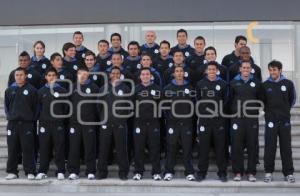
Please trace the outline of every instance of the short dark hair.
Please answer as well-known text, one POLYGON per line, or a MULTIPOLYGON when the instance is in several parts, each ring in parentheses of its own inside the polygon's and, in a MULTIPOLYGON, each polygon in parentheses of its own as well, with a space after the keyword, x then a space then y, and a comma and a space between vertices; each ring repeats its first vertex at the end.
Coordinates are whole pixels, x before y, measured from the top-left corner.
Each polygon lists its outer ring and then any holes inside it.
POLYGON ((270 63, 269 61, 268 68, 272 67, 275 68, 279 68, 277 69, 281 70, 283 66, 281 62, 277 60, 272 60, 270 63))
POLYGON ((170 42, 166 41, 168 40, 164 40, 160 42, 160 48, 162 44, 167 44, 169 48, 171 47, 170 42))
POLYGON ((143 52, 141 55, 141 59, 145 56, 151 57, 150 58, 152 61, 152 55, 147 52, 143 52))
POLYGON ((122 41, 121 35, 118 33, 112 33, 110 39, 111 42, 113 40, 111 39, 115 36, 119 37, 120 41, 122 41))
POLYGON ((18 71, 23 71, 26 76, 28 73, 27 69, 20 67, 19 67, 15 69, 14 73, 18 71))
POLYGON ((96 57, 95 53, 89 50, 89 52, 88 50, 85 54, 85 58, 88 56, 93 56, 94 59, 96 59, 96 57))
POLYGON ((85 66, 81 66, 80 68, 79 66, 77 73, 80 71, 84 71, 89 72, 89 69, 85 66))
POLYGON ((240 67, 242 67, 242 64, 245 63, 249 63, 252 68, 252 64, 250 60, 245 60, 246 61, 242 61, 240 64, 240 67))
POLYGON ((58 57, 62 58, 61 54, 60 54, 57 52, 53 53, 50 57, 50 61, 54 61, 56 57, 58 57))
POLYGON ((194 43, 196 40, 203 40, 205 44, 206 42, 206 41, 204 37, 202 36, 198 36, 194 39, 194 43))
POLYGON ((73 43, 69 42, 68 42, 64 44, 62 50, 64 57, 65 55, 65 51, 66 51, 71 48, 76 48, 76 47, 73 43))
POLYGON ((246 37, 242 35, 239 35, 235 37, 235 44, 238 44, 240 40, 243 40, 247 42, 247 38, 246 37))
POLYGON ((181 65, 175 65, 174 68, 173 74, 174 73, 176 68, 182 68, 184 71, 184 67, 181 65))
POLYGON ((176 32, 178 33, 176 34, 178 38, 178 34, 181 33, 185 33, 186 36, 188 36, 187 31, 184 29, 180 29, 176 32))
POLYGON ((52 67, 50 67, 45 71, 45 75, 46 75, 51 72, 54 72, 57 77, 58 73, 56 69, 52 67))
POLYGON ((129 51, 129 46, 134 45, 136 45, 140 51, 140 46, 138 42, 136 41, 130 41, 128 44, 127 48, 129 51))
POLYGON ((214 51, 216 56, 217 56, 217 52, 215 48, 216 47, 210 46, 206 48, 205 47, 204 54, 205 55, 207 54, 205 53, 209 50, 213 50, 214 51))
POLYGON ((114 70, 116 69, 117 71, 118 69, 121 74, 121 69, 118 67, 117 66, 113 66, 110 71, 110 73, 114 70))
POLYGON ((100 43, 104 43, 108 45, 109 47, 109 42, 107 40, 103 39, 98 41, 98 46, 100 43))
POLYGON ((176 52, 177 54, 178 52, 182 54, 184 57, 184 55, 183 51, 179 49, 175 49, 173 52, 173 56, 174 56, 176 52))
POLYGON ((218 70, 219 68, 219 64, 215 61, 210 61, 209 63, 208 61, 206 68, 211 65, 215 66, 218 70))
POLYGON ((81 35, 83 38, 83 33, 80 31, 76 31, 73 33, 73 37, 76 35, 81 35))
POLYGON ((145 67, 141 68, 140 73, 141 76, 142 71, 147 70, 151 73, 151 69, 147 67, 148 68, 145 67))
POLYGON ((22 51, 19 55, 19 57, 28 57, 30 60, 30 56, 28 52, 26 51, 22 51))

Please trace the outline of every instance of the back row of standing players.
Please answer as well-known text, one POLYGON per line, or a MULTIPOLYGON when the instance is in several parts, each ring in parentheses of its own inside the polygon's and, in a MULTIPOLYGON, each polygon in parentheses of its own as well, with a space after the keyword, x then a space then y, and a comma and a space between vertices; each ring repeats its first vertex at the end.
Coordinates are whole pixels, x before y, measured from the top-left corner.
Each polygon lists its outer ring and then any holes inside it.
MULTIPOLYGON (((74 32, 73 37, 73 43, 65 43, 62 49, 63 57, 58 53, 52 54, 49 61, 44 55, 46 45, 41 41, 37 41, 34 45, 34 56, 29 60, 27 52, 21 53, 19 59, 20 67, 27 69, 27 81, 38 89, 46 84, 45 74, 49 67, 54 67, 60 80, 68 79, 75 83, 78 77, 77 71, 86 69, 91 73, 88 78, 100 88, 106 83, 102 78, 92 72, 101 72, 110 74, 117 67, 120 72, 120 79, 132 79, 137 84, 141 83, 141 72, 146 69, 150 70, 151 82, 162 88, 168 88, 180 80, 180 76, 176 75, 176 68, 180 67, 184 81, 190 85, 192 89, 200 89, 200 94, 211 85, 207 82, 198 83, 207 79, 207 69, 210 64, 217 68, 217 79, 228 83, 234 79, 238 81, 243 80, 243 75, 240 74, 243 62, 251 67, 251 77, 245 82, 253 88, 262 81, 261 70, 254 62, 251 56, 250 48, 246 46, 248 40, 243 36, 237 36, 235 40, 235 50, 230 54, 224 57, 221 64, 216 63, 217 53, 216 49, 211 46, 205 48, 205 39, 201 36, 196 37, 194 41, 194 48, 187 44, 187 32, 181 28, 177 33, 178 44, 171 49, 169 42, 164 40, 159 45, 155 43, 156 36, 154 31, 147 31, 146 36, 146 43, 141 47, 137 41, 132 41, 127 45, 128 52, 121 47, 121 35, 117 33, 111 34, 111 49, 107 40, 101 40, 97 43, 99 52, 97 56, 82 45, 84 38, 82 32, 74 32)), ((248 168, 247 172, 248 180, 255 181, 257 154, 257 137, 258 121, 243 117, 231 121, 232 128, 236 130, 241 128, 245 131, 236 136, 240 142, 234 142, 236 153, 232 154, 234 180, 240 180, 244 172, 242 148, 246 146, 248 150, 248 168), (252 142, 243 140, 250 137, 252 142), (251 129, 255 130, 251 135, 251 129)), ((171 180, 174 173, 177 143, 179 139, 184 151, 185 174, 188 180, 194 180, 194 171, 190 163, 191 144, 192 140, 186 140, 185 136, 179 136, 182 134, 192 135, 190 131, 181 134, 182 129, 193 122, 169 119, 171 123, 164 125, 167 131, 173 138, 167 136, 167 154, 165 180, 171 180)), ((199 137, 202 145, 200 152, 198 179, 204 179, 207 174, 209 143, 205 142, 212 136, 216 144, 220 142, 225 145, 216 147, 217 159, 219 170, 218 175, 222 181, 226 181, 227 174, 225 161, 226 147, 227 134, 223 137, 215 133, 218 128, 226 130, 226 122, 222 120, 221 124, 215 125, 199 120, 197 127, 198 134, 206 130, 212 135, 199 137)), ((75 147, 70 145, 69 159, 70 163, 70 179, 76 179, 79 175, 77 160, 73 157, 78 157, 78 150, 71 152, 75 147)), ((257 88, 253 93, 251 89, 236 87, 236 100, 241 92, 247 94, 245 99, 259 99, 261 91, 257 88)), ((144 170, 140 159, 144 158, 136 148, 135 162, 137 166, 134 179, 141 179, 144 170)), ((291 160, 291 153, 287 153, 289 165, 282 169, 288 180, 293 181, 293 168, 291 160)), ((120 175, 121 179, 127 178, 128 168, 124 157, 119 157, 120 175)), ((270 181, 273 177, 269 175, 274 171, 273 155, 268 159, 270 163, 266 170, 266 181, 270 181)), ((100 178, 105 178, 107 174, 107 162, 99 165, 100 178)), ((160 168, 153 161, 153 179, 160 179, 160 168)), ((9 77, 8 86, 14 85, 15 79, 15 74, 13 70, 9 77)), ((287 94, 288 102, 286 106, 291 107, 295 94, 287 94)), ((135 122, 128 126, 140 134, 140 126, 135 122)), ((94 175, 93 163, 87 169, 87 174, 94 175)), ((46 170, 40 169, 38 179, 45 177, 46 170)), ((68 90, 72 90, 67 83, 61 82, 61 86, 68 90)), ((293 87, 286 78, 288 90, 293 92, 293 87)), ((219 91, 224 85, 211 86, 219 91)), ((287 152, 291 151, 291 147, 287 144, 287 152)), ((17 173, 14 171, 8 169, 8 173, 17 173)), ((275 62, 277 68, 281 70, 280 66, 275 62)), ((71 126, 70 133, 75 132, 71 126)), ((236 82, 236 86, 240 86, 240 82, 236 82)), ((274 143, 271 148, 274 152, 274 143)), ((101 155, 107 157, 107 153, 101 155)), ((194 128, 189 127, 189 131, 194 128)), ((26 174, 34 173, 30 171, 26 174)))

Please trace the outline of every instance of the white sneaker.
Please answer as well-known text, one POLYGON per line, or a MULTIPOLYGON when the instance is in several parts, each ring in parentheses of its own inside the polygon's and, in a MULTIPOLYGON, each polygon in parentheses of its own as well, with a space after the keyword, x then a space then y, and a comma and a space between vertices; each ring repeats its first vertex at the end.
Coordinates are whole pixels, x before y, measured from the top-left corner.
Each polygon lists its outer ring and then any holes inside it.
POLYGON ((7 180, 11 180, 16 179, 19 177, 17 175, 12 173, 8 173, 8 175, 4 178, 7 180))
POLYGON ((236 174, 233 179, 233 181, 241 181, 242 179, 241 174, 236 174))
POLYGON ((254 175, 253 174, 249 174, 248 177, 248 181, 251 182, 256 182, 256 179, 254 175))
POLYGON ((88 174, 88 178, 87 176, 88 180, 94 180, 95 179, 95 175, 93 174, 88 174))
POLYGON ((162 178, 160 174, 155 174, 154 173, 153 178, 155 181, 160 181, 162 178))
POLYGON ((173 174, 169 173, 166 173, 164 177, 164 181, 171 181, 173 178, 173 174))
POLYGON ((293 175, 289 175, 285 177, 285 180, 290 183, 295 183, 295 181, 296 181, 294 176, 293 175))
POLYGON ((46 177, 48 176, 44 173, 38 173, 38 174, 35 178, 35 180, 40 180, 48 178, 46 177))
POLYGON ((73 173, 71 173, 68 178, 70 180, 75 180, 79 179, 79 176, 77 174, 73 173))
POLYGON ((142 175, 138 173, 137 173, 133 176, 133 180, 134 180, 138 181, 142 179, 142 175))
POLYGON ((58 173, 57 175, 57 179, 60 180, 64 180, 65 179, 65 175, 62 173, 58 173))
POLYGON ((28 180, 34 180, 35 178, 36 177, 32 174, 28 174, 27 177, 28 180))
POLYGON ((273 181, 273 178, 272 173, 266 173, 264 178, 264 182, 268 183, 273 181))
POLYGON ((196 179, 194 175, 192 174, 190 174, 186 176, 186 179, 189 181, 195 181, 196 179))

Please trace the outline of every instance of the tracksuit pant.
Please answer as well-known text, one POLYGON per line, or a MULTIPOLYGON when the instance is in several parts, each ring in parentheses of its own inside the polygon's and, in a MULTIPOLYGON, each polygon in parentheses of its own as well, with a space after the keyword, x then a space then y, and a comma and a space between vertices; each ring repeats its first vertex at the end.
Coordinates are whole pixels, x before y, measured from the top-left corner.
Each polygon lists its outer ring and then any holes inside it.
POLYGON ((277 146, 277 136, 279 139, 280 152, 282 163, 282 171, 284 175, 285 176, 293 174, 294 170, 293 164, 291 144, 291 126, 290 121, 277 121, 267 120, 266 118, 265 137, 264 160, 265 173, 270 173, 274 172, 275 161, 277 146))
POLYGON ((112 123, 110 122, 106 124, 101 126, 100 125, 99 144, 99 154, 97 168, 98 168, 99 176, 107 176, 108 172, 107 165, 108 167, 109 156, 111 152, 111 144, 114 139, 114 141, 117 154, 117 161, 119 168, 119 176, 127 176, 129 171, 129 165, 127 147, 127 123, 125 122, 116 122, 112 123))
POLYGON ((65 173, 65 130, 64 123, 63 121, 51 122, 44 122, 40 121, 39 124, 38 134, 39 138, 39 146, 40 162, 39 173, 47 173, 49 169, 49 165, 51 160, 53 151, 54 151, 54 157, 55 163, 57 167, 57 173, 65 173))
POLYGON ((185 175, 194 174, 194 171, 192 163, 192 153, 193 131, 193 126, 192 121, 182 121, 178 120, 176 121, 168 121, 167 124, 167 150, 165 168, 165 173, 170 173, 174 174, 175 173, 174 169, 176 162, 179 146, 182 146, 183 152, 183 161, 185 169, 185 175))
POLYGON ((78 175, 79 175, 80 171, 80 149, 83 148, 84 150, 84 157, 86 168, 86 174, 95 174, 96 172, 96 135, 97 127, 95 126, 87 125, 83 125, 75 123, 71 123, 69 130, 69 150, 68 165, 68 169, 69 173, 74 173, 78 175))
POLYGON ((218 173, 217 171, 218 176, 227 176, 227 170, 226 147, 226 140, 227 134, 225 124, 226 126, 225 121, 219 122, 215 122, 215 124, 206 124, 206 125, 200 121, 199 121, 197 129, 198 138, 199 142, 199 157, 198 166, 199 172, 198 170, 198 175, 205 176, 207 175, 207 173, 209 165, 209 156, 211 144, 213 141, 214 150, 216 157, 216 162, 218 169, 218 173))
POLYGON ((251 174, 256 175, 257 152, 258 130, 259 129, 258 124, 258 118, 234 118, 231 122, 231 128, 232 150, 231 149, 232 156, 232 170, 234 174, 240 173, 242 176, 244 173, 244 146, 247 150, 248 158, 246 174, 251 174))
POLYGON ((25 175, 30 174, 35 174, 35 165, 34 142, 34 122, 18 121, 9 121, 7 127, 7 136, 8 154, 7 167, 6 172, 9 173, 13 173, 17 175, 18 175, 18 166, 19 158, 20 154, 22 154, 22 158, 23 166, 25 173, 25 175))
POLYGON ((155 174, 160 174, 161 172, 160 159, 160 121, 158 120, 151 120, 149 121, 145 120, 141 121, 141 120, 135 122, 134 130, 133 134, 134 138, 134 149, 135 154, 134 158, 135 162, 135 169, 134 173, 138 173, 142 175, 145 170, 144 166, 145 154, 145 147, 148 146, 149 151, 150 161, 152 165, 152 175, 155 174))

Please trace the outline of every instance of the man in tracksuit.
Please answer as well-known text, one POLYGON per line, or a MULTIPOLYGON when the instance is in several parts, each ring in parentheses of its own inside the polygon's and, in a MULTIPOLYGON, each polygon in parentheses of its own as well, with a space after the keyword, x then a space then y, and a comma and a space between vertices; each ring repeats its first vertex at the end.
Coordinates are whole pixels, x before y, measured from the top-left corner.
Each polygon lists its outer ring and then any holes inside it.
POLYGON ((97 105, 95 102, 97 98, 99 92, 99 88, 89 79, 89 72, 87 68, 80 68, 78 71, 77 83, 74 86, 73 94, 71 95, 70 99, 73 105, 73 110, 72 115, 70 119, 69 132, 69 148, 68 169, 70 174, 69 177, 70 180, 75 180, 79 178, 80 168, 80 150, 83 146, 84 152, 84 156, 86 168, 86 174, 89 180, 95 179, 96 167, 96 132, 97 130, 95 125, 98 119, 97 116, 97 105), (92 103, 83 103, 83 101, 92 101, 92 103))
MULTIPOLYGON (((237 63, 240 59, 240 48, 246 46, 247 44, 247 39, 246 37, 242 35, 239 35, 235 37, 235 42, 234 44, 235 50, 231 53, 225 56, 224 57, 221 64, 227 67, 228 70, 232 65, 233 65, 237 63)), ((253 64, 254 62, 254 61, 252 57, 250 58, 253 64)))
POLYGON ((56 81, 58 73, 55 68, 51 67, 46 70, 45 75, 47 82, 42 88, 38 90, 39 126, 38 132, 39 140, 39 144, 40 164, 36 180, 41 180, 47 178, 47 173, 49 169, 49 166, 51 159, 52 152, 54 152, 54 157, 55 163, 57 167, 57 176, 58 180, 64 180, 65 166, 65 124, 66 116, 68 112, 67 98, 67 94, 66 90, 59 85, 56 81))
POLYGON ((100 88, 104 83, 105 78, 106 74, 104 70, 102 72, 101 67, 96 61, 96 54, 91 51, 89 51, 85 53, 85 59, 84 59, 86 67, 87 67, 90 73, 89 75, 89 79, 92 81, 100 88))
POLYGON ((229 81, 231 81, 239 72, 239 68, 242 61, 250 61, 252 69, 251 70, 251 74, 260 81, 262 81, 261 71, 260 67, 251 61, 251 52, 249 47, 248 46, 245 46, 241 47, 239 52, 240 56, 240 60, 233 64, 232 65, 228 70, 229 77, 229 81))
POLYGON ((99 154, 97 167, 98 171, 98 175, 99 179, 103 179, 107 178, 108 172, 107 166, 109 159, 109 155, 111 152, 111 144, 114 140, 117 153, 117 161, 119 168, 119 178, 122 180, 128 180, 129 165, 127 147, 127 121, 130 110, 134 109, 133 108, 133 104, 131 101, 132 107, 131 109, 128 108, 130 106, 128 102, 132 97, 132 93, 127 85, 120 80, 121 72, 120 68, 116 67, 113 67, 110 74, 110 82, 106 84, 100 89, 100 93, 99 100, 103 102, 98 105, 101 127, 100 125, 99 143, 100 141, 99 150, 99 154), (121 109, 120 107, 126 107, 129 109, 125 108, 121 109))
POLYGON ((140 59, 141 61, 141 56, 139 55, 140 51, 140 47, 138 42, 134 41, 131 41, 128 45, 128 51, 129 55, 124 59, 123 64, 124 68, 130 72, 131 74, 135 75, 137 71, 137 70, 141 68, 140 59))
POLYGON ((204 180, 207 174, 209 163, 209 156, 211 144, 211 140, 213 142, 215 154, 216 154, 216 161, 218 168, 218 173, 219 179, 223 182, 227 182, 227 167, 225 154, 226 150, 226 146, 225 143, 226 139, 225 122, 224 118, 221 114, 220 109, 223 111, 225 102, 226 102, 228 89, 227 88, 227 83, 219 77, 217 75, 219 65, 216 61, 211 61, 207 63, 206 73, 206 77, 197 83, 196 90, 197 95, 197 99, 199 104, 196 109, 199 113, 197 113, 198 119, 197 132, 199 143, 198 181, 204 180), (213 111, 218 111, 214 114, 213 111), (212 100, 215 103, 211 103, 212 100))
POLYGON ((235 77, 230 83, 230 109, 233 116, 231 123, 231 132, 232 148, 231 152, 232 158, 232 169, 234 176, 234 181, 240 181, 242 178, 242 174, 247 173, 248 181, 252 182, 256 182, 255 174, 256 176, 257 151, 258 131, 258 122, 259 108, 264 104, 260 101, 261 97, 261 82, 255 78, 251 73, 251 69, 252 69, 250 61, 243 61, 240 66, 240 74, 235 77), (244 148, 248 149, 247 150, 248 158, 247 169, 245 173, 244 169, 244 148))
POLYGON ((33 180, 35 177, 35 162, 34 145, 35 123, 37 115, 37 90, 30 84, 26 82, 27 70, 20 67, 14 71, 15 78, 15 82, 6 89, 5 94, 5 101, 4 99, 6 117, 8 121, 7 128, 7 136, 8 154, 7 167, 6 171, 8 174, 6 177, 7 180, 15 179, 18 178, 18 163, 20 154, 22 154, 23 160, 23 167, 26 175, 29 180, 33 180))
POLYGON ((188 35, 186 30, 184 29, 179 29, 177 32, 177 38, 178 44, 175 46, 171 48, 170 54, 173 56, 175 51, 179 51, 178 50, 182 51, 182 52, 186 58, 194 54, 194 48, 187 44, 188 35))
POLYGON ((174 170, 178 153, 178 148, 181 144, 183 151, 183 163, 184 163, 186 179, 189 181, 195 181, 194 172, 192 161, 192 156, 193 124, 193 117, 194 113, 193 102, 193 91, 191 87, 185 79, 184 81, 184 70, 182 66, 176 64, 174 71, 174 75, 175 79, 168 85, 164 89, 163 95, 164 97, 164 103, 162 104, 165 108, 165 116, 167 123, 167 150, 165 168, 165 173, 164 180, 168 181, 172 180, 175 171, 174 170))
POLYGON ((128 52, 123 48, 121 44, 122 42, 122 38, 120 34, 118 33, 113 33, 110 38, 111 44, 111 48, 109 50, 110 53, 113 54, 117 53, 121 54, 123 60, 128 56, 128 52))
POLYGON ((98 42, 98 55, 96 57, 96 61, 99 65, 100 67, 100 71, 105 71, 108 67, 112 66, 112 64, 111 60, 112 54, 108 51, 109 49, 109 43, 108 41, 103 39, 98 42))
MULTIPOLYGON (((170 44, 168 41, 164 40, 160 42, 160 46, 159 50, 160 54, 154 59, 153 60, 153 66, 160 74, 163 78, 164 74, 164 73, 168 68, 173 66, 173 59, 171 55, 170 57, 170 44)), ((164 77, 163 80, 164 81, 165 81, 164 77)))
POLYGON ((63 45, 62 51, 64 56, 63 59, 63 68, 67 70, 68 72, 72 73, 74 79, 75 78, 76 80, 77 76, 77 72, 79 68, 84 67, 84 63, 83 65, 82 62, 76 59, 76 46, 72 43, 68 42, 63 45))
POLYGON ((265 127, 265 148, 264 157, 265 177, 264 182, 271 182, 273 178, 272 173, 274 172, 275 160, 277 145, 277 136, 279 137, 279 141, 280 151, 282 162, 282 171, 286 181, 293 183, 295 182, 295 178, 293 175, 294 169, 293 164, 291 144, 291 132, 290 113, 291 107, 295 104, 296 98, 296 94, 293 82, 285 78, 282 74, 282 63, 278 61, 274 60, 269 63, 268 66, 270 76, 263 84, 263 96, 266 126, 265 127))
POLYGON ((75 31, 73 34, 73 42, 76 47, 76 53, 75 58, 81 63, 79 64, 84 64, 85 53, 88 51, 89 51, 89 49, 85 47, 82 43, 83 43, 84 39, 83 33, 79 31, 75 31))
POLYGON ((151 81, 151 72, 150 68, 142 68, 140 71, 141 84, 137 85, 135 89, 135 93, 134 97, 135 103, 135 111, 137 111, 135 114, 134 127, 134 131, 133 135, 134 139, 135 163, 134 180, 142 180, 143 172, 145 171, 144 166, 145 154, 144 156, 145 147, 148 146, 149 151, 150 161, 152 165, 152 176, 154 180, 161 180, 160 151, 160 123, 158 115, 158 107, 159 101, 161 97, 161 88, 156 84, 151 81))
MULTIPOLYGON (((26 78, 27 82, 37 89, 39 89, 41 85, 41 76, 31 65, 30 67, 31 63, 30 55, 25 51, 24 51, 20 53, 18 61, 19 65, 19 68, 22 68, 26 69, 27 73, 27 77, 26 78)), ((14 73, 16 69, 15 69, 9 73, 8 86, 11 86, 15 81, 15 75, 14 73)))
POLYGON ((155 31, 151 31, 151 30, 146 32, 145 37, 146 43, 141 46, 141 53, 146 53, 150 55, 152 59, 154 59, 159 56, 159 50, 160 46, 155 42, 156 38, 156 34, 155 31))

